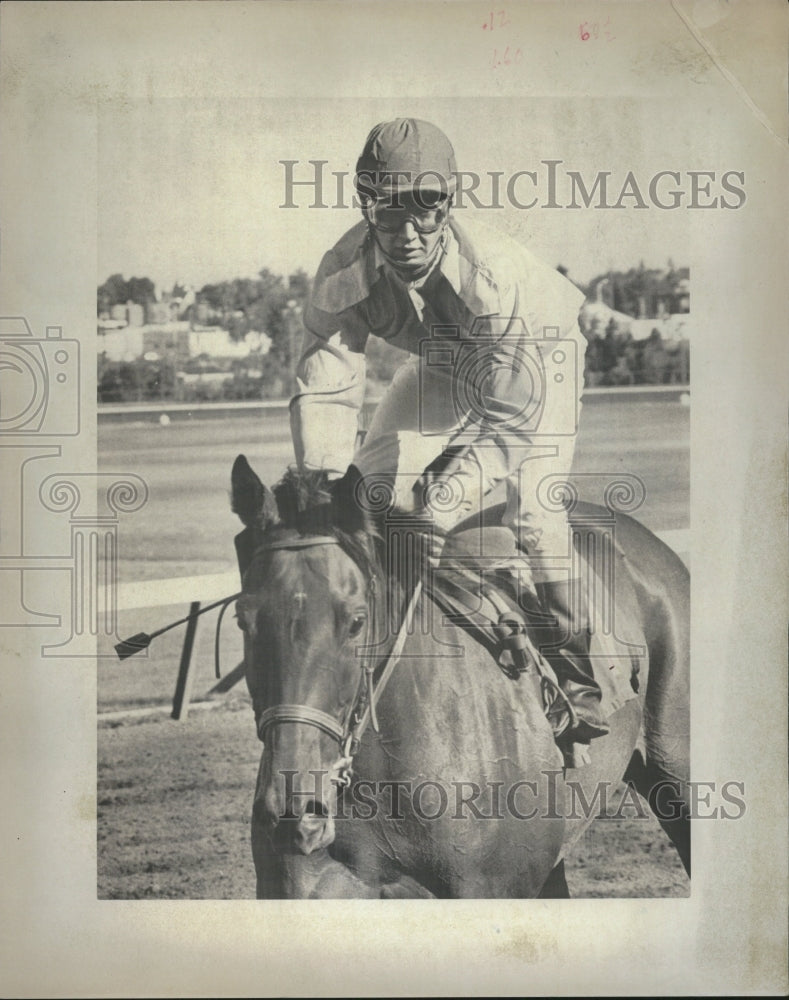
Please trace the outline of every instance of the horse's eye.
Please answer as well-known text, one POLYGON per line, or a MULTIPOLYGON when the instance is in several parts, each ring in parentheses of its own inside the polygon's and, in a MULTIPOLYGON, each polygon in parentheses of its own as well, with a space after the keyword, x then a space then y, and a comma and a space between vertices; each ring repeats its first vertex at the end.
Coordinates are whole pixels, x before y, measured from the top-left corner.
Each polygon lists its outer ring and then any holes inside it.
POLYGON ((362 614, 356 614, 350 622, 348 633, 351 638, 357 636, 361 631, 366 621, 366 616, 362 614))

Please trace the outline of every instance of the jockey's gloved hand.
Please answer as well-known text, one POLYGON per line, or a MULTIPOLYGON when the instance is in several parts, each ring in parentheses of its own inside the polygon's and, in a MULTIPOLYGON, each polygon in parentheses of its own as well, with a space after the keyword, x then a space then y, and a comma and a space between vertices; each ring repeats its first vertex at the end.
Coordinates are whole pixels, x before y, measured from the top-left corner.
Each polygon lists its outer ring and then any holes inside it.
POLYGON ((409 526, 416 529, 415 548, 415 557, 416 561, 415 570, 418 578, 429 580, 431 574, 437 570, 445 543, 446 534, 440 525, 436 523, 429 510, 417 509, 407 517, 409 526))

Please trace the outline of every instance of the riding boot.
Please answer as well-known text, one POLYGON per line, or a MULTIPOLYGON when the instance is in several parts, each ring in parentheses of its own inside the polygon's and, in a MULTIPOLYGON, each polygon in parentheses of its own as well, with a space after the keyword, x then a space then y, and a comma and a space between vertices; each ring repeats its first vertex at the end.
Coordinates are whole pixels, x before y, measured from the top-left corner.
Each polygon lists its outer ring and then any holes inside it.
POLYGON ((535 628, 540 648, 553 667, 560 687, 575 712, 577 723, 563 734, 563 739, 585 744, 609 732, 609 727, 601 711, 601 690, 595 679, 590 656, 590 640, 588 605, 581 580, 536 582, 537 594, 541 604, 552 620, 535 628))

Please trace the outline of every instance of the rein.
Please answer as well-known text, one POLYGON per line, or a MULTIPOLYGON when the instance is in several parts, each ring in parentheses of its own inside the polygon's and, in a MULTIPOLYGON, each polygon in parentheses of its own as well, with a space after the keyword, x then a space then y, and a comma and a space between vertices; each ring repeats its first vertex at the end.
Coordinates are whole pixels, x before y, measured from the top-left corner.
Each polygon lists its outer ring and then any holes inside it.
MULTIPOLYGON (((299 723, 313 726, 336 740, 340 749, 340 756, 331 769, 332 781, 342 786, 350 785, 353 760, 363 735, 370 723, 377 733, 379 729, 376 706, 401 656, 422 589, 421 580, 416 585, 411 595, 407 609, 393 646, 386 658, 377 685, 373 679, 379 664, 370 661, 362 663, 362 673, 352 707, 344 725, 322 710, 303 704, 281 704, 272 706, 263 711, 257 719, 258 738, 264 743, 269 729, 274 725, 284 723, 299 723)), ((257 552, 287 549, 298 549, 324 545, 341 545, 337 537, 316 535, 270 542, 261 546, 257 552)), ((373 604, 371 618, 375 623, 376 576, 370 579, 370 600, 373 604)))

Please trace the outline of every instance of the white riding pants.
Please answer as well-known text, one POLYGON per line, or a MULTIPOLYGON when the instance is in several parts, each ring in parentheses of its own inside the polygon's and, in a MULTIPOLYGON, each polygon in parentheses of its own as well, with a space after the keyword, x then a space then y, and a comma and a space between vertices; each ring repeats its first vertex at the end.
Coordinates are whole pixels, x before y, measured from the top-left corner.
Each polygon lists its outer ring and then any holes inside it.
MULTIPOLYGON (((504 522, 513 531, 519 544, 528 552, 534 581, 567 579, 571 563, 572 544, 561 484, 571 471, 576 435, 567 431, 576 427, 580 409, 580 388, 568 384, 564 390, 546 393, 537 433, 508 431, 504 440, 488 441, 485 436, 464 440, 452 389, 445 370, 431 371, 414 355, 399 368, 376 410, 367 434, 353 461, 365 477, 386 482, 394 492, 396 506, 403 511, 413 510, 415 495, 412 489, 427 467, 450 444, 472 444, 472 455, 453 475, 455 489, 432 505, 438 523, 445 512, 445 529, 482 507, 483 498, 500 480, 506 481, 506 510, 504 522), (566 433, 551 434, 553 428, 566 433)), ((545 372, 546 381, 556 377, 549 360, 545 372)))

